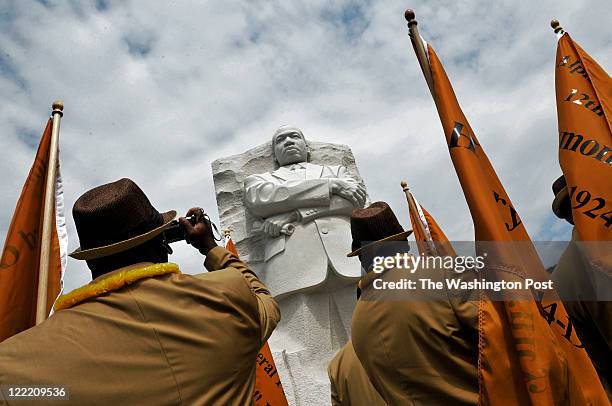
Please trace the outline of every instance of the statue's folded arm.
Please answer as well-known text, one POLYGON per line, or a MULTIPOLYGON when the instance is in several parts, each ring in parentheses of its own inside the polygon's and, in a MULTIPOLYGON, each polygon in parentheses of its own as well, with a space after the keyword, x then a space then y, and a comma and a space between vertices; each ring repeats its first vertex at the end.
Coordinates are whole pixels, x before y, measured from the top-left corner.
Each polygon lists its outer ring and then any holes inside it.
POLYGON ((283 183, 268 180, 258 175, 251 175, 245 181, 245 203, 250 212, 260 217, 265 218, 277 214, 308 207, 314 207, 329 206, 331 200, 329 179, 298 180, 282 182, 283 183))

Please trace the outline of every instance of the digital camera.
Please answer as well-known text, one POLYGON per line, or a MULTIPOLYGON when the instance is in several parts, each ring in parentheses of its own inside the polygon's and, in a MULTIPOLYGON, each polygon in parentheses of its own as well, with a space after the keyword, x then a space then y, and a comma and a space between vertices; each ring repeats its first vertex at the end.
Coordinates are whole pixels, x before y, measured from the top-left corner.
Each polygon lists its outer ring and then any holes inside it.
MULTIPOLYGON (((186 239, 186 235, 185 231, 183 227, 178 220, 173 220, 170 224, 168 228, 163 232, 164 237, 164 241, 169 244, 170 243, 181 241, 186 239)), ((197 217, 195 214, 186 218, 191 224, 195 226, 197 222, 197 217)))

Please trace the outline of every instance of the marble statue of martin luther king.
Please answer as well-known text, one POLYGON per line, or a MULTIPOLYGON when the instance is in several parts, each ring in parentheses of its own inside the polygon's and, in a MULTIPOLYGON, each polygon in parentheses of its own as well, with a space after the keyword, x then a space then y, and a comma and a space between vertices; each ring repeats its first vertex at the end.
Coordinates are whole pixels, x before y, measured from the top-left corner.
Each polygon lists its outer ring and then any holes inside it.
POLYGON ((274 171, 248 176, 243 184, 246 208, 260 220, 251 233, 265 234, 264 264, 261 275, 278 302, 282 317, 274 333, 268 340, 290 405, 322 404, 329 401, 331 395, 326 367, 334 355, 349 339, 352 313, 356 302, 355 286, 361 275, 361 264, 353 258, 347 258, 346 253, 351 246, 350 215, 354 207, 363 207, 366 200, 365 186, 352 177, 344 166, 308 163, 309 152, 302 130, 292 126, 282 126, 275 131, 272 140, 273 153, 279 167, 274 171))
POLYGON ((257 231, 264 233, 267 237, 264 256, 265 265, 264 278, 272 293, 278 298, 305 289, 315 287, 323 283, 331 272, 339 278, 353 278, 361 276, 359 264, 346 257, 346 251, 351 245, 349 217, 353 208, 363 207, 366 199, 365 187, 350 176, 343 166, 316 165, 308 162, 308 150, 305 138, 300 129, 292 126, 282 126, 275 131, 272 141, 274 155, 279 167, 275 172, 252 175, 245 180, 245 203, 251 213, 263 219, 257 231))

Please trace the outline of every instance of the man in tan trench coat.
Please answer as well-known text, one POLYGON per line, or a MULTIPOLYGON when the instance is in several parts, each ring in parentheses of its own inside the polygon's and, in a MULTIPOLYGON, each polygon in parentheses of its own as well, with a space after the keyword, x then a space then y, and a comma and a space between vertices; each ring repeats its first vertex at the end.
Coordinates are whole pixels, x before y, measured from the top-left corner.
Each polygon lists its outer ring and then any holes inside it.
POLYGON ((350 339, 333 358, 328 367, 328 372, 331 388, 331 398, 332 406, 385 406, 387 405, 378 392, 376 391, 356 354, 350 339))
MULTIPOLYGON (((201 209, 191 209, 186 215, 196 215, 197 223, 193 225, 183 217, 180 222, 189 242, 206 256, 205 266, 210 272, 196 275, 181 274, 176 264, 167 263, 168 251, 164 233, 171 225, 176 212, 160 213, 152 207, 144 193, 131 180, 123 179, 88 191, 76 201, 73 211, 81 247, 70 255, 86 261, 95 279, 89 284, 62 297, 56 302, 54 315, 41 324, 0 343, 0 385, 39 385, 65 388, 71 404, 92 405, 251 405, 255 378, 255 359, 262 344, 269 337, 280 317, 278 307, 266 288, 242 261, 215 243, 210 226, 201 209)), ((0 396, 0 404, 28 404, 28 398, 8 398, 6 387, 0 396)))
MULTIPOLYGON (((590 358, 611 401, 612 401, 612 343, 612 301, 608 301, 612 278, 610 270, 594 264, 586 253, 584 242, 580 241, 578 230, 574 227, 572 237, 553 272, 554 287, 563 300, 564 305, 579 338, 590 358)), ((552 188, 555 195, 552 208, 555 215, 573 225, 572 205, 565 177, 561 176, 553 183, 552 188)), ((603 241, 595 243, 603 246, 603 241)), ((608 253, 612 257, 612 250, 608 253)))
POLYGON ((478 311, 476 303, 464 300, 445 292, 431 297, 425 291, 415 300, 415 290, 396 296, 390 291, 376 291, 374 281, 391 282, 426 277, 439 282, 445 275, 442 269, 416 269, 415 274, 406 269, 391 268, 379 274, 372 272, 370 267, 372 256, 388 256, 409 251, 405 241, 409 232, 404 231, 390 207, 385 202, 377 202, 364 209, 354 209, 351 218, 351 229, 353 237, 353 251, 348 256, 359 255, 363 267, 371 271, 359 281, 362 293, 353 313, 352 328, 352 341, 355 352, 374 386, 383 399, 391 406, 418 405, 476 405, 478 401, 477 361, 478 355, 478 311))

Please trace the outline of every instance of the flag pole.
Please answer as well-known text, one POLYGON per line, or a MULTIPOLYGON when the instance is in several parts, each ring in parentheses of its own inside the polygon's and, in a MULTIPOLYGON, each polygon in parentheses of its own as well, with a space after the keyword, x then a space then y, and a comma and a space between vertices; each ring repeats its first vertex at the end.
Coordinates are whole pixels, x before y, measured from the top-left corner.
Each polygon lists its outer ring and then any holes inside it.
POLYGON ((408 23, 409 33, 414 50, 428 86, 433 97, 436 101, 431 70, 425 48, 417 27, 418 23, 415 18, 415 12, 411 9, 407 9, 405 12, 405 18, 408 23))
POLYGON ((52 105, 52 120, 53 120, 48 163, 48 168, 45 186, 45 194, 41 243, 37 300, 36 321, 37 325, 43 322, 47 317, 47 295, 49 268, 52 234, 55 221, 54 217, 55 209, 55 189, 59 139, 60 121, 63 114, 63 102, 60 100, 55 100, 52 105))
POLYGON ((420 233, 422 235, 426 238, 426 242, 427 248, 430 254, 436 254, 437 252, 433 243, 431 239, 429 238, 418 211, 417 205, 410 191, 406 180, 401 180, 401 186, 406 196, 407 202, 409 207, 409 211, 413 213, 416 221, 415 225, 420 233))
POLYGON ((555 19, 553 19, 550 24, 553 29, 555 34, 562 35, 566 32, 563 29, 560 25, 559 21, 555 19))

